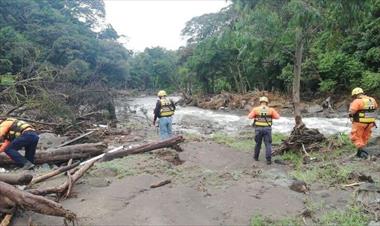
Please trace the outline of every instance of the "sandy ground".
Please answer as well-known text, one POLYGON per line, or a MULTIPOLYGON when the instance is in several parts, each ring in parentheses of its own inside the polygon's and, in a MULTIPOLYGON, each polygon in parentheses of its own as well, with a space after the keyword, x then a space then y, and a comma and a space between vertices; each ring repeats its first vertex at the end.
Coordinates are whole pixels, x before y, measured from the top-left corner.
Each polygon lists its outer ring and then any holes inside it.
MULTIPOLYGON (((287 174, 286 166, 274 164, 270 166, 266 165, 264 159, 258 162, 253 161, 250 153, 237 151, 222 145, 211 142, 203 141, 201 142, 189 142, 181 145, 185 151, 178 155, 184 163, 177 166, 167 161, 170 152, 175 157, 175 152, 167 150, 162 150, 155 153, 129 157, 113 161, 106 164, 99 164, 75 186, 73 197, 62 202, 64 207, 73 211, 78 215, 78 225, 249 225, 252 216, 259 214, 275 219, 280 219, 301 214, 307 197, 325 201, 335 208, 347 204, 348 197, 351 193, 329 191, 325 188, 316 186, 310 195, 295 192, 287 188, 291 180, 287 174), (166 179, 171 179, 172 183, 158 188, 150 188, 150 185, 166 179), (123 173, 119 174, 111 170, 112 166, 124 168, 123 173)), ((63 220, 57 217, 52 217, 26 212, 15 219, 13 225, 25 225, 30 215, 36 225, 64 225, 63 220)))

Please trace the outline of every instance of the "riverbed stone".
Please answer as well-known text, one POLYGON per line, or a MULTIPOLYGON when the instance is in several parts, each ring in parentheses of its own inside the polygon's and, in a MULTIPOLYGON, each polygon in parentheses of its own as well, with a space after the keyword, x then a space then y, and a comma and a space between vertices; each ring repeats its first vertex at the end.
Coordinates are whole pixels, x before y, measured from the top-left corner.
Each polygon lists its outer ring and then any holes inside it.
POLYGON ((324 111, 323 110, 323 107, 320 105, 316 104, 312 104, 310 105, 306 108, 306 109, 308 113, 314 114, 320 112, 324 111))
POLYGON ((108 179, 96 177, 92 177, 88 179, 88 184, 93 187, 105 187, 109 186, 111 182, 108 179))
POLYGON ((68 140, 68 137, 64 136, 59 136, 53 133, 41 133, 39 136, 39 141, 37 147, 39 149, 45 150, 49 148, 53 148, 63 143, 68 140))

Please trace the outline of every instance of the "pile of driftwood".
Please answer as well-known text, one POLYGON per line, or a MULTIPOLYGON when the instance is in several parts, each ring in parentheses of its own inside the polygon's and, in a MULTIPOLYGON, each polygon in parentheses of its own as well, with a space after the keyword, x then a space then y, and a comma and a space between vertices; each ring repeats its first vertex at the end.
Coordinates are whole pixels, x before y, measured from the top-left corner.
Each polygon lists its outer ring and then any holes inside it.
MULTIPOLYGON (((4 173, 0 174, 0 216, 2 219, 1 226, 9 224, 13 214, 16 209, 23 210, 28 210, 43 214, 62 217, 70 221, 75 221, 76 217, 75 213, 62 207, 57 201, 68 198, 74 185, 84 174, 89 169, 98 161, 109 161, 113 159, 146 152, 166 147, 171 147, 178 150, 178 143, 185 141, 182 136, 176 136, 169 139, 133 147, 126 148, 122 146, 107 151, 105 145, 101 143, 93 143, 72 145, 60 147, 46 151, 37 152, 36 157, 36 163, 57 163, 68 162, 65 165, 44 175, 36 177, 28 173, 14 175, 4 173), (54 187, 38 187, 39 183, 55 176, 65 173, 67 177, 66 181, 61 185, 54 187), (44 197, 54 195, 56 200, 44 197), (13 185, 24 185, 23 189, 13 185), (82 160, 82 162, 78 161, 73 164, 73 160, 82 160)), ((2 153, 0 156, 0 165, 4 165, 12 163, 2 153)))
POLYGON ((294 127, 288 139, 284 140, 280 146, 275 149, 272 154, 274 155, 281 154, 285 152, 290 150, 303 152, 308 157, 308 152, 313 151, 321 150, 323 148, 323 144, 326 140, 323 134, 322 134, 316 129, 311 129, 307 128, 304 124, 300 124, 302 125, 298 127, 294 127))
POLYGON ((191 100, 187 99, 191 97, 187 97, 186 95, 182 101, 188 105, 192 105, 207 109, 246 109, 251 110, 252 107, 259 104, 259 97, 265 95, 271 100, 270 105, 272 107, 285 107, 290 105, 284 96, 271 93, 263 91, 254 91, 244 94, 239 94, 224 92, 221 93, 212 97, 198 96, 193 96, 191 100))

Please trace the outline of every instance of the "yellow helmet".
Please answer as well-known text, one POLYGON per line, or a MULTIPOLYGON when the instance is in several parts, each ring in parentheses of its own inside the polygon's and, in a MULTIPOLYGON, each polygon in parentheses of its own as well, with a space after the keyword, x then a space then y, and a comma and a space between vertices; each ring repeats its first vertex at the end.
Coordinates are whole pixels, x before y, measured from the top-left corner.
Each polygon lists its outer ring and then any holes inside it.
POLYGON ((167 96, 166 91, 164 90, 160 90, 157 95, 158 97, 167 96))
POLYGON ((352 92, 352 96, 358 95, 359 94, 363 94, 364 92, 362 88, 357 87, 353 89, 352 92))
POLYGON ((269 101, 267 97, 265 96, 263 96, 259 98, 259 101, 260 103, 263 102, 269 103, 269 101))

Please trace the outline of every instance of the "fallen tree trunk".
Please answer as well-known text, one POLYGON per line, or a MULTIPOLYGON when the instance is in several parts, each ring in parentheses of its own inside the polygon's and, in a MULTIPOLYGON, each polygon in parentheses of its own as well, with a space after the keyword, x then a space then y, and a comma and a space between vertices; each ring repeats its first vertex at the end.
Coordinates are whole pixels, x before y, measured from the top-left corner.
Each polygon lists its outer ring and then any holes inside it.
POLYGON ((134 147, 127 149, 123 149, 110 153, 109 152, 104 155, 102 159, 104 161, 108 161, 112 160, 116 158, 120 158, 125 156, 133 154, 137 154, 151 151, 157 149, 174 146, 178 144, 179 143, 184 141, 184 138, 181 136, 177 136, 164 140, 152 143, 145 144, 140 146, 134 147))
MULTIPOLYGON (((60 204, 43 197, 31 194, 27 192, 19 190, 13 186, 3 182, 0 182, 0 192, 1 196, 6 198, 10 201, 16 206, 26 210, 30 210, 38 213, 55 216, 64 217, 64 218, 72 221, 76 218, 75 214, 69 210, 64 209, 60 204)), ((0 206, 2 205, 0 202, 0 206)))
MULTIPOLYGON (((86 159, 103 153, 106 149, 106 145, 102 143, 87 143, 85 144, 81 144, 65 146, 59 148, 49 149, 45 151, 37 151, 35 157, 35 164, 51 163, 55 163, 66 162, 71 159, 86 159)), ((0 154, 0 165, 7 165, 15 163, 5 154, 0 154)))
POLYGON ((33 178, 33 175, 29 174, 7 174, 1 173, 0 176, 0 181, 10 184, 15 185, 26 185, 30 183, 33 178))

